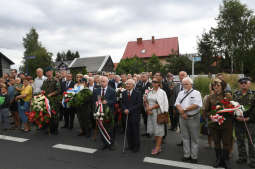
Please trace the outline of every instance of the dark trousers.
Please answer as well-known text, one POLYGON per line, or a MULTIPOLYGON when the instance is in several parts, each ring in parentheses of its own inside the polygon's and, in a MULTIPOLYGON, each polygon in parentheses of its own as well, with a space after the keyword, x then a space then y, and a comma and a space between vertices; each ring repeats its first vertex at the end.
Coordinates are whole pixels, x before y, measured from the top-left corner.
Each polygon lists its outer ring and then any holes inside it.
POLYGON ((147 120, 148 116, 143 106, 142 105, 141 111, 142 115, 145 128, 146 134, 147 132, 147 120))
MULTIPOLYGON (((245 140, 247 137, 248 141, 248 151, 250 162, 254 164, 255 162, 255 149, 251 142, 244 123, 242 122, 236 122, 235 125, 235 131, 237 140, 238 152, 239 159, 243 159, 247 160, 247 154, 245 140)), ((253 140, 255 137, 255 124, 249 123, 248 122, 247 126, 251 135, 251 136, 253 140)))
POLYGON ((179 124, 179 112, 173 107, 175 106, 169 106, 169 114, 171 123, 171 127, 172 129, 176 129, 179 124))
POLYGON ((210 132, 212 135, 216 150, 217 149, 222 149, 221 144, 221 142, 223 146, 223 150, 231 151, 229 150, 232 148, 233 134, 233 121, 229 119, 226 119, 223 124, 220 127, 217 123, 213 123, 208 127, 210 128, 210 132))
POLYGON ((140 147, 140 129, 139 122, 140 120, 135 117, 129 117, 128 121, 127 130, 127 139, 129 148, 134 150, 138 150, 140 147))
POLYGON ((68 127, 73 127, 74 120, 75 116, 75 109, 73 108, 65 108, 64 110, 64 114, 65 126, 68 127))
POLYGON ((114 130, 114 125, 113 127, 111 123, 103 123, 104 127, 111 138, 110 140, 110 144, 107 142, 101 133, 102 132, 99 132, 101 137, 101 139, 104 145, 106 146, 110 146, 114 144, 115 137, 114 130))
POLYGON ((63 108, 62 104, 59 109, 59 120, 62 120, 65 113, 64 110, 65 112, 65 108, 63 108))

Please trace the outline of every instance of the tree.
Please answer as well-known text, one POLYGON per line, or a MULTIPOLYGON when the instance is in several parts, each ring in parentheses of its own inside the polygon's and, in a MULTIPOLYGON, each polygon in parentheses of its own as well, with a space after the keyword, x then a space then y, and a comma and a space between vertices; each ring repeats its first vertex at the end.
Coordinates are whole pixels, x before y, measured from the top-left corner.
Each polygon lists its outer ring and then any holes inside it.
POLYGON ((71 51, 69 49, 66 54, 66 60, 73 60, 73 55, 71 51))
POLYGON ((65 53, 64 51, 60 53, 59 51, 57 54, 57 56, 55 61, 57 62, 58 61, 63 61, 74 60, 76 58, 80 58, 80 55, 78 51, 75 52, 75 53, 70 50, 69 50, 65 53))
POLYGON ((77 51, 76 50, 74 57, 76 58, 80 58, 79 52, 77 51))
POLYGON ((52 53, 48 52, 46 48, 42 47, 41 43, 38 41, 39 37, 39 35, 34 28, 31 28, 30 32, 28 34, 27 33, 25 38, 23 38, 23 45, 25 49, 24 54, 23 61, 23 65, 19 68, 23 71, 34 77, 36 72, 36 70, 39 66, 40 67, 44 69, 50 66, 52 66, 52 53), (35 58, 31 58, 32 55, 35 58))
POLYGON ((126 59, 122 59, 118 65, 116 69, 117 74, 128 73, 134 74, 135 73, 140 73, 145 71, 145 64, 142 59, 135 56, 136 57, 126 59))
MULTIPOLYGON (((221 57, 217 64, 223 69, 218 71, 241 73, 251 69, 253 67, 249 67, 243 63, 246 63, 249 59, 248 55, 254 46, 255 32, 255 18, 252 10, 249 10, 245 4, 241 4, 239 0, 224 0, 222 5, 220 6, 220 10, 219 15, 216 19, 217 23, 217 27, 211 29, 208 33, 203 34, 201 39, 198 42, 198 48, 199 54, 210 62, 211 59, 207 59, 213 56, 216 58, 221 57), (205 56, 209 56, 206 59, 205 56)), ((202 63, 207 64, 205 63, 202 58, 202 63)))
POLYGON ((159 59, 156 55, 154 55, 150 58, 149 59, 146 65, 146 69, 148 72, 152 72, 154 75, 156 72, 160 72, 162 70, 162 66, 159 59))
POLYGON ((186 56, 171 55, 170 58, 167 59, 167 63, 164 67, 164 68, 167 72, 171 72, 173 74, 177 74, 181 71, 185 71, 189 74, 191 74, 192 68, 192 63, 190 59, 186 56))
POLYGON ((41 43, 38 41, 39 37, 38 33, 36 32, 35 28, 32 27, 30 31, 26 36, 27 37, 23 38, 23 45, 25 49, 24 53, 24 57, 31 56, 32 56, 31 53, 35 51, 40 48, 41 48, 41 43))

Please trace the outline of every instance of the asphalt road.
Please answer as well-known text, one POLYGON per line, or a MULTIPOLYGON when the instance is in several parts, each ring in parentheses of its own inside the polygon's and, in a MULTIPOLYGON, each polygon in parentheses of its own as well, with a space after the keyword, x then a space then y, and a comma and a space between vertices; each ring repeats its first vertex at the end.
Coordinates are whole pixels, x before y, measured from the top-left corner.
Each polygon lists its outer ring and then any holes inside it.
MULTIPOLYGON (((176 144, 180 139, 176 133, 168 130, 168 135, 164 144, 163 145, 163 152, 156 156, 149 155, 154 144, 152 138, 147 138, 141 137, 141 148, 139 153, 134 153, 127 151, 124 153, 122 152, 123 140, 123 135, 119 133, 117 134, 116 143, 116 150, 112 151, 108 150, 102 151, 98 149, 101 143, 98 137, 96 141, 91 138, 82 137, 78 137, 79 128, 76 120, 74 130, 60 129, 60 132, 58 136, 53 135, 49 136, 40 131, 36 131, 34 127, 30 133, 24 133, 21 131, 16 130, 10 131, 1 131, 0 144, 0 169, 132 169, 172 169, 193 168, 210 169, 215 159, 213 150, 206 148, 206 137, 201 135, 199 158, 199 166, 181 162, 182 155, 182 148, 176 146, 176 144), (52 147, 60 144, 62 145, 75 146, 75 150, 66 150, 52 147), (6 136, 10 136, 20 138, 29 139, 23 142, 11 141, 14 139, 3 137, 6 136), (93 152, 88 153, 86 147, 91 149, 96 152, 93 152), (84 150, 86 152, 79 152, 84 150)), ((235 151, 231 160, 234 169, 241 169, 250 168, 246 165, 236 165, 234 161, 237 159, 236 145, 235 147, 235 151)), ((143 132, 142 127, 140 132, 143 132)))

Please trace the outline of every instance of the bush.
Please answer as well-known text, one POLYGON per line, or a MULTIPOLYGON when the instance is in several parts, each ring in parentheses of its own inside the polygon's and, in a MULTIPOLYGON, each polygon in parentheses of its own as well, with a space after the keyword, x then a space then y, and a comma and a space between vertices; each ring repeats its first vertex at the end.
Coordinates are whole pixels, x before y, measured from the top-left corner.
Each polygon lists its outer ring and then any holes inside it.
POLYGON ((202 96, 203 98, 204 96, 209 94, 209 85, 211 81, 211 79, 207 77, 196 77, 194 80, 194 88, 199 91, 200 91, 200 92, 202 96))
POLYGON ((239 89, 239 83, 238 85, 239 76, 236 74, 223 74, 223 75, 225 82, 229 84, 231 88, 232 92, 233 92, 239 89))

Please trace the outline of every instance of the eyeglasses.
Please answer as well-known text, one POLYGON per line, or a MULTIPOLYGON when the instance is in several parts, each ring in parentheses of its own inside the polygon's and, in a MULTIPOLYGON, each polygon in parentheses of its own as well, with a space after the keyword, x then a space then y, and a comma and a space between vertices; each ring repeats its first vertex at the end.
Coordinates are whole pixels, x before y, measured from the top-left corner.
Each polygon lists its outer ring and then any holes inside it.
POLYGON ((244 82, 240 82, 241 86, 243 84, 247 84, 247 82, 245 80, 244 82))
POLYGON ((217 83, 212 85, 215 87, 215 86, 219 87, 222 85, 217 83))
POLYGON ((189 84, 181 84, 184 86, 191 85, 189 84))
POLYGON ((157 81, 152 81, 152 83, 160 83, 157 81))

